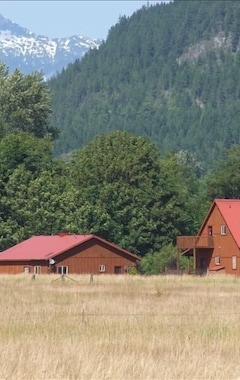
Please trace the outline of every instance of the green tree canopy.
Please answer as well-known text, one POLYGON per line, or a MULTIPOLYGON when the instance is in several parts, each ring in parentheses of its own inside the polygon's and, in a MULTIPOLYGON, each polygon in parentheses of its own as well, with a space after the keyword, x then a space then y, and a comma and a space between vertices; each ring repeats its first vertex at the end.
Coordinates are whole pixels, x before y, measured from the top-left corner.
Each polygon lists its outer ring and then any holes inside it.
POLYGON ((53 137, 57 137, 57 130, 49 127, 49 123, 51 112, 51 94, 49 89, 43 79, 43 75, 37 71, 28 75, 24 75, 17 69, 10 75, 7 68, 2 62, 0 65, 0 118, 1 122, 0 127, 1 134, 16 133, 14 132, 23 131, 31 133, 38 137, 43 137, 47 135, 53 137))
POLYGON ((5 182, 10 174, 20 165, 23 165, 25 169, 31 171, 35 176, 44 165, 45 168, 47 164, 52 162, 53 158, 52 152, 53 148, 52 142, 46 138, 42 139, 38 138, 31 134, 26 132, 18 132, 14 134, 9 134, 2 138, 0 142, 0 173, 1 179, 5 182))
POLYGON ((0 159, 1 163, 0 168, 0 223, 2 234, 0 241, 0 249, 4 249, 33 235, 44 234, 55 234, 66 227, 67 217, 71 218, 72 214, 72 208, 75 203, 75 189, 70 188, 70 181, 68 181, 67 168, 64 162, 53 160, 52 149, 52 142, 46 138, 42 139, 25 132, 19 132, 19 133, 7 135, 0 142, 0 159))
POLYGON ((93 231, 101 236, 141 255, 159 250, 163 244, 171 243, 180 232, 185 233, 189 222, 189 218, 184 211, 187 199, 181 176, 176 177, 174 170, 170 170, 166 160, 161 157, 157 148, 148 139, 124 132, 116 131, 104 136, 100 136, 82 149, 75 153, 71 162, 70 175, 73 185, 78 189, 79 195, 78 206, 76 206, 75 227, 93 231), (89 205, 85 210, 85 204, 89 205))
POLYGON ((207 187, 207 194, 210 200, 212 200, 215 198, 240 198, 240 146, 236 145, 225 151, 222 159, 218 161, 215 168, 208 176, 206 181, 207 187))

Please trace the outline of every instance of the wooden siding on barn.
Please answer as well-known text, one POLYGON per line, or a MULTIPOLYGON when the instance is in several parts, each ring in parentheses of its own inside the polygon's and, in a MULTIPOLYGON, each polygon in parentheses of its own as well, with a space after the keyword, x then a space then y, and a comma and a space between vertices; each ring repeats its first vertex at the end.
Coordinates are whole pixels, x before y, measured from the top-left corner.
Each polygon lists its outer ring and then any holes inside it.
POLYGON ((99 271, 100 265, 105 265, 105 274, 115 274, 115 267, 121 267, 121 273, 125 273, 129 266, 135 266, 137 260, 126 254, 114 247, 106 245, 103 242, 99 243, 94 242, 91 240, 59 256, 56 260, 56 266, 67 266, 69 273, 87 274, 91 273, 96 274, 103 273, 99 271))
POLYGON ((216 265, 215 260, 218 256, 220 259, 220 263, 217 265, 224 266, 226 273, 233 274, 237 272, 240 273, 239 265, 236 270, 232 269, 232 256, 237 256, 239 259, 239 248, 236 243, 233 237, 227 227, 225 221, 218 208, 215 206, 212 211, 203 229, 202 234, 206 233, 209 226, 213 227, 212 228, 212 232, 214 239, 214 248, 212 253, 210 262, 209 267, 213 267, 216 265), (222 226, 226 226, 226 234, 222 234, 222 226))
POLYGON ((95 239, 91 239, 55 257, 54 256, 55 264, 49 269, 49 260, 15 261, 0 261, 0 274, 16 274, 25 273, 34 274, 34 267, 40 266, 40 274, 54 273, 58 273, 58 267, 67 267, 67 274, 116 274, 114 273, 122 274, 127 273, 130 267, 136 267, 137 256, 129 254, 125 251, 110 244, 95 239))
POLYGON ((41 274, 45 274, 50 273, 47 262, 38 262, 34 263, 26 262, 15 262, 7 261, 9 262, 5 262, 1 263, 0 268, 0 274, 19 274, 23 273, 28 274, 34 274, 34 267, 36 266, 40 266, 41 268, 41 274))
POLYGON ((195 255, 196 263, 195 261, 196 270, 205 270, 210 269, 218 265, 224 267, 225 273, 232 274, 236 274, 240 275, 240 254, 239 247, 228 228, 225 221, 216 204, 215 204, 207 218, 198 235, 194 237, 184 236, 177 236, 177 248, 181 250, 189 250, 193 256, 195 251, 195 255), (236 261, 236 269, 233 268, 233 261, 236 261))

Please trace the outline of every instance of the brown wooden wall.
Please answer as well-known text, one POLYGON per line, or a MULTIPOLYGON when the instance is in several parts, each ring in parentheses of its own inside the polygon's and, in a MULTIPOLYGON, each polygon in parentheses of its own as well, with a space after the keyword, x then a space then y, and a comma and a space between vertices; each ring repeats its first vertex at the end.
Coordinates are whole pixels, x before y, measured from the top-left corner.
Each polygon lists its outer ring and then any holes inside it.
MULTIPOLYGON (((225 272, 231 274, 240 274, 240 258, 239 249, 235 241, 227 227, 226 235, 221 235, 221 225, 226 225, 225 221, 222 216, 217 207, 215 206, 212 211, 201 233, 202 235, 207 235, 209 231, 209 227, 212 227, 212 234, 214 245, 211 255, 209 257, 209 251, 205 251, 208 252, 206 256, 209 261, 209 267, 213 267, 216 266, 215 261, 215 257, 220 257, 220 266, 225 266, 225 272), (237 269, 232 269, 232 256, 237 256, 237 269)), ((200 256, 204 252, 200 250, 197 250, 197 268, 199 268, 199 264, 200 256)))
POLYGON ((57 273, 59 265, 68 267, 68 274, 114 274, 117 266, 117 273, 122 274, 127 273, 128 268, 136 266, 136 259, 130 256, 118 249, 112 246, 99 241, 95 239, 92 239, 84 243, 55 258, 56 262, 50 272, 48 265, 48 261, 11 262, 0 262, 0 273, 5 274, 12 274, 27 273, 34 274, 34 266, 41 266, 41 274, 52 273, 57 273), (105 265, 105 270, 103 273, 99 270, 101 265, 105 265))
POLYGON ((18 261, 16 262, 9 261, 5 262, 0 262, 0 274, 19 274, 23 273, 30 274, 34 274, 34 267, 36 266, 40 266, 41 268, 41 273, 43 274, 50 273, 49 269, 48 268, 48 262, 44 261, 40 262, 36 261, 37 262, 24 262, 18 261))
POLYGON ((121 274, 126 273, 127 266, 135 266, 136 260, 123 253, 119 250, 102 242, 97 241, 93 239, 81 245, 62 255, 56 259, 56 266, 60 265, 64 266, 68 266, 69 273, 90 274, 88 273, 99 274, 103 273, 110 274, 115 274, 115 267, 121 267, 121 274), (105 272, 100 272, 99 269, 100 265, 105 265, 105 272))

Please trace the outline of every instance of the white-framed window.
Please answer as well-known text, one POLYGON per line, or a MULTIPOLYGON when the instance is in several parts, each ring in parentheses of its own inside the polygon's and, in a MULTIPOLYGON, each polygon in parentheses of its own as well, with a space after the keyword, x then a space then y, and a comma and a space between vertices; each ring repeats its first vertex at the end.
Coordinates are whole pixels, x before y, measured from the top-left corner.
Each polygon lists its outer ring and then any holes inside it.
POLYGON ((24 274, 28 274, 30 272, 30 268, 26 266, 26 268, 25 266, 23 270, 24 274))
POLYGON ((41 266, 34 266, 34 274, 40 274, 41 272, 41 266))
POLYGON ((105 272, 105 265, 100 265, 99 268, 99 272, 105 272))
POLYGON ((237 256, 232 256, 232 269, 235 270, 237 269, 237 256))
POLYGON ((227 230, 226 225, 221 225, 221 235, 226 235, 227 234, 227 230))
POLYGON ((57 273, 63 275, 67 275, 68 273, 68 266, 58 266, 57 269, 57 273))
POLYGON ((221 263, 221 261, 220 256, 216 256, 215 259, 215 265, 220 265, 221 263))

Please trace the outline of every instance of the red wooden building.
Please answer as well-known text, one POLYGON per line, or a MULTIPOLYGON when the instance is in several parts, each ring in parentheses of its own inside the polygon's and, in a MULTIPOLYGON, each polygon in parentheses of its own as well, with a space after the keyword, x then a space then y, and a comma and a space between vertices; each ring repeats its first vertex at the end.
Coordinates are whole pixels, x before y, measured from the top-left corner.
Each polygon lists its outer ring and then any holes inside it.
POLYGON ((34 236, 0 253, 0 273, 11 274, 27 273, 38 274, 56 273, 61 275, 70 274, 123 274, 128 272, 131 267, 135 267, 140 258, 136 255, 95 235, 73 235, 66 233, 60 233, 59 235, 51 236, 34 236))
POLYGON ((198 273, 202 274, 208 272, 223 272, 227 274, 233 274, 240 275, 240 199, 216 199, 212 204, 200 229, 196 236, 177 236, 177 247, 180 251, 182 255, 193 256, 194 262, 194 270, 198 273))

